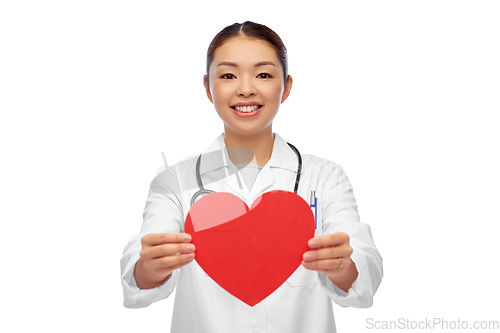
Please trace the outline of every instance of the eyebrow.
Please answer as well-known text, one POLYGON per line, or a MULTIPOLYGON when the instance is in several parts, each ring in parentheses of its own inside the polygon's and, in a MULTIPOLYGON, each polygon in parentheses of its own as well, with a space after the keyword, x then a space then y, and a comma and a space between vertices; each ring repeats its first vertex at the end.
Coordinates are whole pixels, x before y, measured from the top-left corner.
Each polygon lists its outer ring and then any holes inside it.
MULTIPOLYGON (((255 64, 255 67, 265 66, 267 65, 271 65, 276 67, 276 66, 273 62, 269 61, 262 61, 255 64)), ((228 66, 237 67, 239 66, 235 63, 231 62, 222 62, 218 64, 217 67, 222 66, 228 66)))

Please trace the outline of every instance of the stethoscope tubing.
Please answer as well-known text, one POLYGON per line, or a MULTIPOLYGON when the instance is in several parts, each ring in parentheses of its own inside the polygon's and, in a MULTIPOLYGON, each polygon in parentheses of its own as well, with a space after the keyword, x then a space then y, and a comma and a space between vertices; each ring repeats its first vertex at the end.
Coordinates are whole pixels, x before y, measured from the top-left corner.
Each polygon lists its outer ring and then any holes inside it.
POLYGON ((291 144, 290 143, 286 143, 293 149, 296 154, 298 159, 298 167, 297 172, 294 189, 294 193, 298 194, 297 193, 300 180, 301 171, 302 167, 302 160, 301 155, 297 148, 291 144))
MULTIPOLYGON (((196 165, 196 177, 198 185, 200 189, 192 196, 190 205, 192 206, 196 200, 197 197, 206 194, 213 193, 216 191, 205 189, 201 179, 200 169, 201 159, 201 153, 197 160, 196 165)), ((302 160, 301 155, 297 148, 291 144, 287 143, 297 156, 298 160, 298 164, 297 173, 294 185, 294 193, 298 194, 297 193, 300 180, 300 176, 302 167, 302 160)))

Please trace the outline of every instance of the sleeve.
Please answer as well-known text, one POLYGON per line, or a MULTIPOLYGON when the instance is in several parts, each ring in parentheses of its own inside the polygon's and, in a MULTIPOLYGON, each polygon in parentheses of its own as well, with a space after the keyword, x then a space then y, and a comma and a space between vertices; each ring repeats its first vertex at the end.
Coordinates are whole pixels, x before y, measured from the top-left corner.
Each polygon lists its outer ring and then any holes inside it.
POLYGON ((330 234, 337 232, 344 232, 350 236, 350 244, 353 249, 352 260, 356 265, 358 272, 358 276, 350 289, 346 293, 335 286, 328 277, 319 274, 320 282, 324 290, 332 300, 341 306, 346 306, 364 308, 373 305, 373 297, 381 282, 383 274, 382 258, 374 243, 369 225, 360 221, 352 187, 342 167, 338 165, 332 165, 324 182, 322 194, 324 199, 322 207, 323 217, 323 235, 330 234))
POLYGON ((121 282, 124 294, 124 306, 128 308, 139 308, 148 306, 157 301, 168 297, 173 291, 177 283, 179 276, 179 270, 174 271, 171 278, 163 285, 152 289, 142 290, 137 287, 134 277, 134 270, 136 262, 139 260, 142 247, 141 240, 143 236, 149 233, 162 233, 166 232, 177 233, 182 231, 184 223, 182 207, 180 199, 179 183, 176 174, 171 168, 165 169, 163 167, 163 171, 159 172, 151 184, 143 216, 143 222, 140 233, 134 236, 128 243, 125 248, 120 262, 121 270, 121 282))

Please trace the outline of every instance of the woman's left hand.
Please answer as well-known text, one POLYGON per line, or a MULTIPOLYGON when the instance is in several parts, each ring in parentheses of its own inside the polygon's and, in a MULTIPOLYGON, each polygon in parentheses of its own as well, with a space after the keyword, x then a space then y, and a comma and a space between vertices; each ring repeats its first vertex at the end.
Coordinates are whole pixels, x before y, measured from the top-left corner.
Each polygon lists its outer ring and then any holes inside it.
POLYGON ((349 243, 349 237, 346 233, 340 232, 312 238, 307 242, 311 250, 303 254, 303 258, 302 265, 307 269, 316 271, 329 277, 332 281, 338 285, 336 280, 345 280, 341 278, 347 271, 352 274, 347 274, 346 279, 351 281, 338 281, 342 284, 346 283, 350 285, 355 281, 352 278, 354 268, 357 278, 357 271, 354 264, 351 259, 351 255, 353 250, 349 243))

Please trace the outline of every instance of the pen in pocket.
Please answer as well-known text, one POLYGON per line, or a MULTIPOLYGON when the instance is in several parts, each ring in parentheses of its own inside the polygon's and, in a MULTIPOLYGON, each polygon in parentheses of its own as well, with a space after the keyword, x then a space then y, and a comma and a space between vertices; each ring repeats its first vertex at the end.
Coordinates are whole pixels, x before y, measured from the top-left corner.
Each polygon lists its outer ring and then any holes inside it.
POLYGON ((317 199, 315 195, 315 190, 311 190, 310 202, 310 206, 314 215, 315 225, 315 229, 317 229, 317 199))

